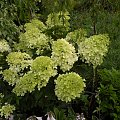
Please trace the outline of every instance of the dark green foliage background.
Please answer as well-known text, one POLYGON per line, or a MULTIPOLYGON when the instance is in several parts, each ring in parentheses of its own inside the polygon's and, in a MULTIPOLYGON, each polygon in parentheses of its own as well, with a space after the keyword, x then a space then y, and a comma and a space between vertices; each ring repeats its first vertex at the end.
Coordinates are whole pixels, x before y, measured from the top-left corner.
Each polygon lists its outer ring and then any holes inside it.
MULTIPOLYGON (((2 74, 0 77, 0 92, 6 95, 2 102, 7 102, 16 105, 16 114, 27 114, 27 116, 35 114, 38 115, 42 115, 51 110, 52 111, 57 114, 63 115, 63 119, 65 119, 63 114, 67 114, 69 118, 69 112, 64 111, 63 109, 67 110, 72 107, 74 110, 74 112, 84 112, 86 118, 91 119, 90 116, 93 116, 93 119, 97 120, 98 118, 103 120, 108 119, 120 120, 120 95, 119 91, 120 87, 120 80, 119 82, 120 76, 120 0, 89 0, 91 1, 85 0, 52 0, 50 3, 50 0, 1 0, 0 3, 0 39, 6 39, 11 47, 13 46, 14 42, 18 42, 18 37, 21 30, 19 27, 29 21, 35 17, 45 22, 49 13, 67 9, 70 13, 70 31, 72 31, 81 28, 86 30, 88 36, 95 34, 107 33, 110 37, 110 44, 109 51, 102 65, 97 68, 96 73, 96 78, 97 80, 95 88, 97 93, 91 93, 91 88, 92 80, 93 76, 92 67, 86 64, 79 60, 79 63, 75 63, 75 66, 71 69, 78 73, 86 79, 87 86, 83 94, 80 99, 77 99, 71 103, 67 105, 65 103, 58 101, 54 93, 54 83, 51 79, 51 83, 48 84, 46 88, 42 88, 40 92, 36 90, 30 94, 29 93, 22 97, 17 97, 15 94, 11 93, 12 87, 7 84, 9 83, 3 82, 2 74), (92 95, 96 95, 94 106, 92 111, 98 111, 90 115, 89 107, 89 101, 92 95), (99 94, 99 100, 97 99, 99 94)), ((56 27, 48 31, 44 31, 48 34, 50 34, 53 38, 59 38, 64 37, 67 33, 56 27), (52 36, 52 31, 56 30, 56 36, 52 36), (65 34, 61 37, 61 30, 65 34)), ((4 53, 4 55, 0 56, 0 67, 7 68, 8 66, 5 60, 5 56, 9 53, 4 53)))

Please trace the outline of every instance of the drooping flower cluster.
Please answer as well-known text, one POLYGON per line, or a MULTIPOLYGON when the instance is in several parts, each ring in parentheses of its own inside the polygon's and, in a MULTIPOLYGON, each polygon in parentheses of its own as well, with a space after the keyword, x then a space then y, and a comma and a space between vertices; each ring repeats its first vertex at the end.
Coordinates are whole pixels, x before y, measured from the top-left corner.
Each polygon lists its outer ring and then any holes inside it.
POLYGON ((67 71, 70 70, 73 66, 73 65, 78 59, 78 58, 75 52, 75 48, 64 39, 58 39, 58 40, 53 42, 52 47, 52 54, 51 58, 54 60, 56 65, 59 66, 61 67, 59 68, 63 71, 67 71))
POLYGON ((87 63, 91 63, 92 64, 94 68, 101 64, 103 61, 104 56, 105 56, 108 51, 109 39, 108 35, 104 34, 103 35, 101 34, 99 35, 94 35, 89 38, 86 38, 84 41, 80 42, 79 47, 79 53, 81 57, 81 59, 87 63))
POLYGON ((55 80, 56 85, 55 86, 55 93, 59 100, 66 101, 64 102, 69 102, 77 97, 80 97, 80 93, 82 93, 82 90, 83 92, 85 86, 84 81, 77 73, 72 72, 70 73, 63 74, 58 76, 57 80, 55 80))

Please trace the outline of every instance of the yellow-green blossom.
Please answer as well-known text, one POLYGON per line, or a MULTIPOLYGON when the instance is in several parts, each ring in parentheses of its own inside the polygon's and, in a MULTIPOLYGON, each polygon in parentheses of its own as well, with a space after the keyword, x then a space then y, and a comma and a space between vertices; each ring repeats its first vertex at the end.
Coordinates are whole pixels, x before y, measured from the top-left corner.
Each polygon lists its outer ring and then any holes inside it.
POLYGON ((76 52, 75 54, 75 50, 74 46, 73 46, 70 44, 64 39, 58 39, 58 40, 53 42, 52 47, 52 54, 51 58, 54 60, 56 65, 61 67, 59 68, 64 71, 66 71, 70 70, 73 66, 73 65, 78 59, 76 52))
POLYGON ((101 64, 103 61, 104 56, 105 56, 108 51, 109 39, 108 35, 104 34, 103 35, 101 34, 99 35, 94 35, 89 38, 86 38, 84 41, 80 42, 79 46, 79 50, 78 51, 80 55, 81 59, 87 63, 91 63, 92 64, 94 68, 101 64))
POLYGON ((83 77, 81 77, 76 73, 73 72, 64 74, 58 76, 57 80, 55 80, 56 85, 55 86, 55 93, 59 100, 66 101, 64 102, 69 102, 76 98, 76 97, 80 97, 80 95, 84 89, 85 85, 84 83, 84 79, 81 78, 83 77))

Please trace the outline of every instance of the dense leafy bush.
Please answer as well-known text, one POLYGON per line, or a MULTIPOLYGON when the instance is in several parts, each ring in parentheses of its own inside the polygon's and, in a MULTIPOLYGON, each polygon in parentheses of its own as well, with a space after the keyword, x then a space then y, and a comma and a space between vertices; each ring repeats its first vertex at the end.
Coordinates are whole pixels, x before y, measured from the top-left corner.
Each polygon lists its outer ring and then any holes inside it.
MULTIPOLYGON (((66 38, 58 39, 53 40, 43 32, 50 28, 49 27, 48 23, 51 22, 48 15, 47 26, 44 25, 41 21, 33 19, 30 23, 26 23, 25 26, 25 32, 20 35, 20 39, 19 43, 15 43, 13 51, 8 54, 6 60, 9 66, 9 68, 4 70, 3 73, 4 80, 8 82, 9 84, 13 86, 13 90, 12 91, 18 96, 23 96, 28 92, 32 92, 36 90, 36 85, 39 91, 40 90, 48 84, 49 80, 52 76, 54 81, 55 77, 57 77, 57 79, 55 81, 56 84, 55 89, 55 93, 58 98, 59 99, 66 102, 70 102, 71 101, 77 97, 80 97, 80 92, 81 94, 84 89, 85 85, 83 81, 84 81, 78 74, 73 72, 60 75, 58 77, 56 75, 59 74, 59 66, 63 72, 70 71, 74 64, 78 59, 77 51, 81 54, 81 50, 82 51, 81 59, 83 59, 87 60, 84 56, 87 50, 89 54, 90 52, 91 51, 86 48, 82 47, 83 42, 85 42, 85 46, 89 46, 90 45, 90 49, 95 50, 91 48, 93 47, 92 46, 96 45, 97 53, 101 52, 101 56, 99 64, 92 65, 95 67, 103 62, 101 62, 104 55, 105 57, 107 50, 107 46, 109 42, 108 36, 104 35, 99 35, 93 36, 89 38, 85 38, 85 34, 82 30, 80 31, 76 34, 77 31, 73 32, 71 36, 69 33, 66 38), (71 41, 73 39, 72 35, 76 36, 76 43, 80 49, 80 50, 76 50, 74 46, 68 42, 68 37, 71 41), (39 56, 43 52, 48 50, 48 48, 50 52, 49 56, 45 55, 46 56, 39 56), (104 46, 99 48, 99 47, 98 43, 103 44, 103 45, 104 46), (79 35, 81 37, 77 37, 78 36, 79 33, 79 35), (93 44, 89 44, 92 42, 93 44), (100 51, 102 49, 101 48, 104 50, 100 51)), ((94 57, 96 58, 98 54, 94 54, 94 57)), ((92 59, 93 64, 94 63, 96 59, 92 59)), ((87 56, 90 61, 91 57, 91 56, 87 56)), ((57 25, 53 24, 53 27, 57 25)), ((57 26, 62 26, 62 24, 61 24, 57 26)))
MULTIPOLYGON (((119 0, 114 1, 112 0, 107 1, 101 0, 90 1, 84 0, 44 0, 45 1, 37 0, 13 0, 9 1, 5 0, 0 0, 0 7, 1 8, 0 15, 0 56, 0 92, 4 97, 0 97, 0 106, 1 116, 7 117, 16 107, 15 114, 20 113, 34 114, 39 113, 39 115, 44 114, 48 111, 53 111, 54 107, 56 107, 61 111, 55 110, 65 119, 73 120, 75 118, 74 113, 69 114, 69 107, 72 106, 75 112, 83 113, 84 111, 86 117, 91 120, 93 115, 95 119, 97 117, 100 119, 119 119, 119 81, 118 83, 119 75, 119 70, 103 70, 98 73, 98 69, 103 68, 111 69, 113 67, 119 69, 119 47, 119 37, 120 39, 119 31, 120 25, 119 27, 120 15, 118 10, 119 8, 119 0), (92 113, 95 109, 98 113, 92 113), (109 50, 108 52, 108 47, 110 44, 109 50)), ((59 115, 55 116, 59 119, 59 115)))
POLYGON ((99 74, 101 79, 101 83, 99 89, 98 96, 99 100, 97 101, 99 105, 98 110, 101 113, 99 113, 101 118, 108 119, 106 118, 111 118, 115 120, 119 120, 120 118, 120 94, 119 90, 120 84, 120 71, 114 69, 110 70, 105 69, 101 70, 100 69, 99 74))
POLYGON ((13 4, 9 4, 9 2, 7 0, 3 1, 5 0, 1 0, 0 3, 0 10, 1 8, 0 14, 1 18, 0 16, 0 29, 1 27, 0 32, 0 38, 5 39, 8 41, 10 42, 8 43, 13 43, 14 39, 15 41, 17 37, 17 35, 19 32, 18 28, 16 24, 14 22, 16 15, 16 6, 13 4))

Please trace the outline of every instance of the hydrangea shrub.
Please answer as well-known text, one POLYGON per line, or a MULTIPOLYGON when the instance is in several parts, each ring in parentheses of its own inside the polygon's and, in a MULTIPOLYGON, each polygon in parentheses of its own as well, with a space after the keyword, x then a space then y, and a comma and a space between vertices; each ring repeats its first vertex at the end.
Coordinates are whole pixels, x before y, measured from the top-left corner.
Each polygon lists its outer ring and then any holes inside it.
POLYGON ((102 34, 98 35, 94 35, 88 38, 86 37, 87 35, 85 31, 81 29, 73 31, 74 32, 68 32, 69 28, 69 16, 68 12, 62 13, 64 12, 61 12, 57 13, 51 13, 48 17, 47 22, 46 20, 46 25, 42 22, 36 19, 31 20, 31 22, 24 25, 25 27, 25 32, 21 33, 19 38, 19 42, 15 43, 14 47, 10 53, 10 49, 11 50, 7 42, 3 40, 0 44, 1 48, 0 47, 1 52, 6 52, 7 50, 9 54, 7 55, 6 59, 9 68, 5 69, 2 74, 3 74, 4 80, 8 82, 9 84, 13 86, 13 92, 18 96, 23 96, 28 92, 30 93, 36 89, 40 90, 48 84, 49 80, 53 79, 55 82, 55 94, 58 98, 58 99, 66 102, 70 102, 77 97, 80 97, 80 95, 84 89, 85 86, 84 79, 78 74, 74 72, 71 72, 71 68, 73 68, 75 62, 77 62, 79 57, 85 62, 93 65, 94 68, 99 65, 103 62, 103 59, 106 54, 108 50, 109 41, 109 37, 106 35, 102 34), (50 36, 48 37, 46 30, 55 26, 62 26, 67 29, 66 30, 68 33, 66 37, 67 38, 55 39, 56 38, 51 39, 50 36), (49 50, 51 54, 42 54, 48 50, 49 50), (76 51, 74 44, 74 43, 78 45, 78 49, 76 51), (58 66, 61 70, 61 75, 59 72, 58 66))

